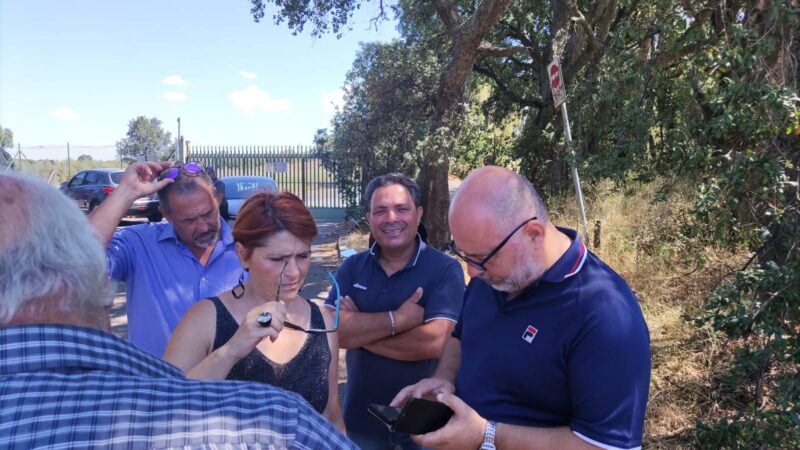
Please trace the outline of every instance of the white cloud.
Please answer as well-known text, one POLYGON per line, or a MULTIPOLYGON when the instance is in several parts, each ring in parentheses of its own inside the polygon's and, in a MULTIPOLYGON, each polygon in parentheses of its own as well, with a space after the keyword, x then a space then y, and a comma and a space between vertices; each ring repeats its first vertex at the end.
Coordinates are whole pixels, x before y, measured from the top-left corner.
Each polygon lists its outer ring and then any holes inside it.
POLYGON ((257 74, 255 74, 255 73, 242 70, 238 73, 244 78, 249 79, 255 79, 257 78, 257 74))
POLYGON ((29 102, 27 103, 33 102, 33 98, 31 97, 27 97, 26 99, 25 97, 25 102, 29 102))
POLYGON ((165 100, 172 101, 185 101, 187 98, 186 94, 179 92, 169 91, 171 92, 165 92, 163 96, 165 100))
POLYGON ((65 120, 70 120, 75 121, 80 120, 80 115, 69 107, 61 107, 51 112, 49 116, 65 120))
POLYGON ((344 91, 338 88, 337 90, 323 94, 321 98, 321 103, 322 109, 326 112, 330 113, 334 113, 343 108, 344 102, 344 91))
POLYGON ((242 110, 246 116, 250 117, 254 116, 256 111, 260 110, 268 112, 283 111, 292 108, 292 102, 287 98, 274 100, 270 98, 268 93, 261 90, 257 85, 251 85, 242 90, 230 93, 227 97, 234 106, 242 110))
POLYGON ((176 86, 181 86, 189 84, 189 82, 185 80, 179 75, 172 75, 162 79, 162 83, 164 84, 176 86))

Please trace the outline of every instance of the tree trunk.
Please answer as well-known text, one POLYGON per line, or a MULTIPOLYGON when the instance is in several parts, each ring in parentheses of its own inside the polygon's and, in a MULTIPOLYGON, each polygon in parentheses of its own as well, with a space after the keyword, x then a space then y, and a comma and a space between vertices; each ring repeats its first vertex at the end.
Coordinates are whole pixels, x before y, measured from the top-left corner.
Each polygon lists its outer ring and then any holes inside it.
POLYGON ((473 14, 461 23, 458 22, 459 14, 452 0, 433 0, 437 13, 447 29, 452 39, 452 46, 450 62, 442 75, 442 82, 435 98, 435 111, 431 123, 426 152, 426 163, 421 168, 418 180, 421 189, 422 205, 425 210, 425 224, 428 234, 429 244, 440 249, 444 247, 449 237, 447 217, 449 206, 449 193, 448 182, 450 153, 455 139, 461 127, 463 115, 463 97, 467 79, 471 72, 478 55, 478 48, 486 35, 498 22, 510 6, 511 0, 484 0, 473 14))

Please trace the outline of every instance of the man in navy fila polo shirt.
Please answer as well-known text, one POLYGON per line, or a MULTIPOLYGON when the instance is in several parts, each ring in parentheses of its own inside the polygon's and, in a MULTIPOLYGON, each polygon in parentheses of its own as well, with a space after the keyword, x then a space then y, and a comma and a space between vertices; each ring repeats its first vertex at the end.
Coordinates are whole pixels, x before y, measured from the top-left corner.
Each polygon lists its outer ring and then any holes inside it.
POLYGON ((403 389, 391 403, 401 405, 409 398, 435 395, 455 411, 454 418, 440 430, 413 438, 422 447, 438 449, 575 448, 640 449, 650 373, 649 333, 635 296, 622 278, 586 249, 575 231, 556 227, 550 222, 540 197, 524 177, 502 168, 486 167, 473 171, 462 184, 448 213, 454 252, 468 263, 471 280, 466 292, 463 312, 433 377, 403 389))
MULTIPOLYGON (((395 173, 377 177, 370 181, 363 196, 369 208, 367 217, 375 243, 368 250, 347 258, 337 272, 337 280, 341 290, 341 321, 338 329, 341 347, 348 349, 346 358, 348 380, 343 403, 343 412, 348 434, 362 449, 418 448, 406 435, 390 433, 385 425, 367 412, 369 403, 387 404, 401 388, 432 375, 463 305, 464 281, 463 270, 454 259, 425 244, 416 233, 423 212, 419 204, 419 187, 405 175, 395 173)), ((333 307, 336 296, 330 296, 325 305, 333 307)))

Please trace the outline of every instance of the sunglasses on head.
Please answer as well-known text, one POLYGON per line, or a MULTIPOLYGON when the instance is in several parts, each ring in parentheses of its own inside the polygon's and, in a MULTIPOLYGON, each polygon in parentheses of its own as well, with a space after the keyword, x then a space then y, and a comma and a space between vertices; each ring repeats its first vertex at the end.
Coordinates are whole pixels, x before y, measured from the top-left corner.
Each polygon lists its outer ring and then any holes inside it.
POLYGON ((198 161, 183 163, 177 160, 173 165, 161 171, 158 176, 157 180, 169 179, 176 180, 180 175, 182 173, 192 177, 197 176, 203 172, 204 170, 198 161))

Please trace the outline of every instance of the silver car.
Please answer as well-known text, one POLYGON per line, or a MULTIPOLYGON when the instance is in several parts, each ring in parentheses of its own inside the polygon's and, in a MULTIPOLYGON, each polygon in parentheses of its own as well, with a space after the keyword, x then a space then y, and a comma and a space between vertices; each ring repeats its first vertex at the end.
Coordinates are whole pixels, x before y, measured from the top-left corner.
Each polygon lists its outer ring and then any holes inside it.
POLYGON ((224 201, 227 202, 227 219, 235 219, 241 207, 246 199, 255 192, 266 192, 275 193, 280 192, 276 183, 271 177, 255 176, 232 176, 228 177, 221 177, 220 180, 225 184, 225 197, 224 201))

